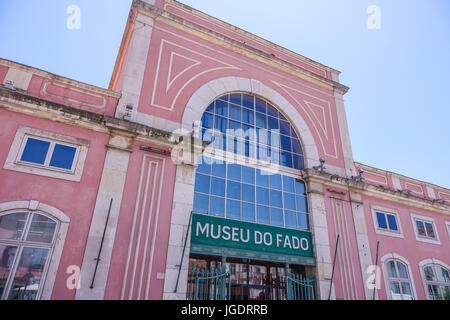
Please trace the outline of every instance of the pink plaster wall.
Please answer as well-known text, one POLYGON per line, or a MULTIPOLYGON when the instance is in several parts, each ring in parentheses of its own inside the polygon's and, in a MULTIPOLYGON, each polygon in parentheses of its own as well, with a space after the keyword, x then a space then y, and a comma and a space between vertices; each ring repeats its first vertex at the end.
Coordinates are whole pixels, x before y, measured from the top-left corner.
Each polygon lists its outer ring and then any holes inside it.
POLYGON ((36 200, 59 209, 71 219, 52 295, 52 299, 74 299, 76 291, 65 288, 68 275, 64 274, 68 266, 73 265, 81 266, 101 175, 108 141, 108 135, 67 125, 53 121, 49 121, 30 116, 22 115, 13 112, 2 110, 0 114, 0 122, 2 126, 0 133, 0 160, 0 203, 14 201, 36 200), (17 130, 20 125, 43 130, 62 135, 88 140, 90 144, 81 181, 80 183, 2 169, 17 130))
POLYGON ((1 65, 0 66, 0 84, 2 84, 4 80, 9 69, 9 67, 1 65))

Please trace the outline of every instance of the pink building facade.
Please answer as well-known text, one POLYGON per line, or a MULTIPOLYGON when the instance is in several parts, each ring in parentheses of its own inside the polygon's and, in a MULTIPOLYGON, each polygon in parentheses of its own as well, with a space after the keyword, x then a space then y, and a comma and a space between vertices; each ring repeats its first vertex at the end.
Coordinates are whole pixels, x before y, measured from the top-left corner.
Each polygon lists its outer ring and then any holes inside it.
POLYGON ((195 299, 195 274, 192 268, 218 268, 226 274, 225 299, 294 299, 287 288, 303 278, 312 292, 307 298, 356 300, 373 299, 450 299, 450 190, 355 162, 353 157, 343 98, 348 88, 339 82, 339 72, 172 0, 135 0, 132 6, 109 89, 100 88, 6 60, 0 59, 0 247, 0 299, 121 299, 128 300, 195 299))

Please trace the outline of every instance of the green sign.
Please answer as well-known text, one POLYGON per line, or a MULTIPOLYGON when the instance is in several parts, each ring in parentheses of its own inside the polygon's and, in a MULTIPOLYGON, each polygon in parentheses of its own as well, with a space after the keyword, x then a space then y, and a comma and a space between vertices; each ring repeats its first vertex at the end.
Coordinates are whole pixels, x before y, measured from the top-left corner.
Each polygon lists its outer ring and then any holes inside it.
POLYGON ((248 251, 266 253, 272 255, 285 255, 310 258, 313 258, 312 237, 310 232, 296 230, 257 224, 214 217, 206 215, 194 214, 192 219, 191 242, 191 246, 199 246, 203 247, 208 246, 218 248, 225 248, 248 251))

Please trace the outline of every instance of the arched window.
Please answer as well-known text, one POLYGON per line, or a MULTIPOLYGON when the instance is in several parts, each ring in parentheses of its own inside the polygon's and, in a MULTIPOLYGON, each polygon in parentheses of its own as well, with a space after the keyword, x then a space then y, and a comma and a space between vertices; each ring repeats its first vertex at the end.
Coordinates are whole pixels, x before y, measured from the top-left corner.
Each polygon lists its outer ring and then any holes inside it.
POLYGON ((226 218, 296 229, 309 230, 305 185, 293 175, 293 169, 303 169, 303 154, 299 139, 287 119, 268 102, 247 94, 233 93, 218 98, 206 110, 202 119, 202 131, 203 139, 212 142, 212 150, 225 151, 241 160, 234 162, 233 157, 217 158, 210 155, 205 155, 199 159, 195 185, 194 208, 195 213, 208 214, 226 218), (272 164, 278 170, 270 170, 272 164))
POLYGON ((448 269, 440 265, 436 264, 429 264, 423 267, 424 276, 429 298, 433 300, 450 300, 450 273, 448 269))
POLYGON ((414 298, 407 265, 399 260, 395 259, 391 259, 386 262, 387 279, 392 300, 413 300, 414 298))
POLYGON ((39 212, 24 210, 13 211, 0 213, 0 298, 3 300, 31 300, 38 299, 41 294, 46 273, 55 242, 55 235, 59 226, 58 222, 39 212))

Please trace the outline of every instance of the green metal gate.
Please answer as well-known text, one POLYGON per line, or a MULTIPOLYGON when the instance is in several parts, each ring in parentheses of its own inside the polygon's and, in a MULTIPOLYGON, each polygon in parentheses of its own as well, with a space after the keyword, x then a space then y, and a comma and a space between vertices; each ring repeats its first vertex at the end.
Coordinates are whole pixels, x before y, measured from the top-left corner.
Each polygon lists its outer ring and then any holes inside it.
POLYGON ((187 294, 187 300, 230 300, 231 287, 230 274, 221 268, 213 268, 211 269, 199 268, 189 270, 187 294))
POLYGON ((316 300, 315 291, 315 280, 307 278, 301 275, 294 275, 288 274, 286 277, 286 294, 287 300, 316 300))

